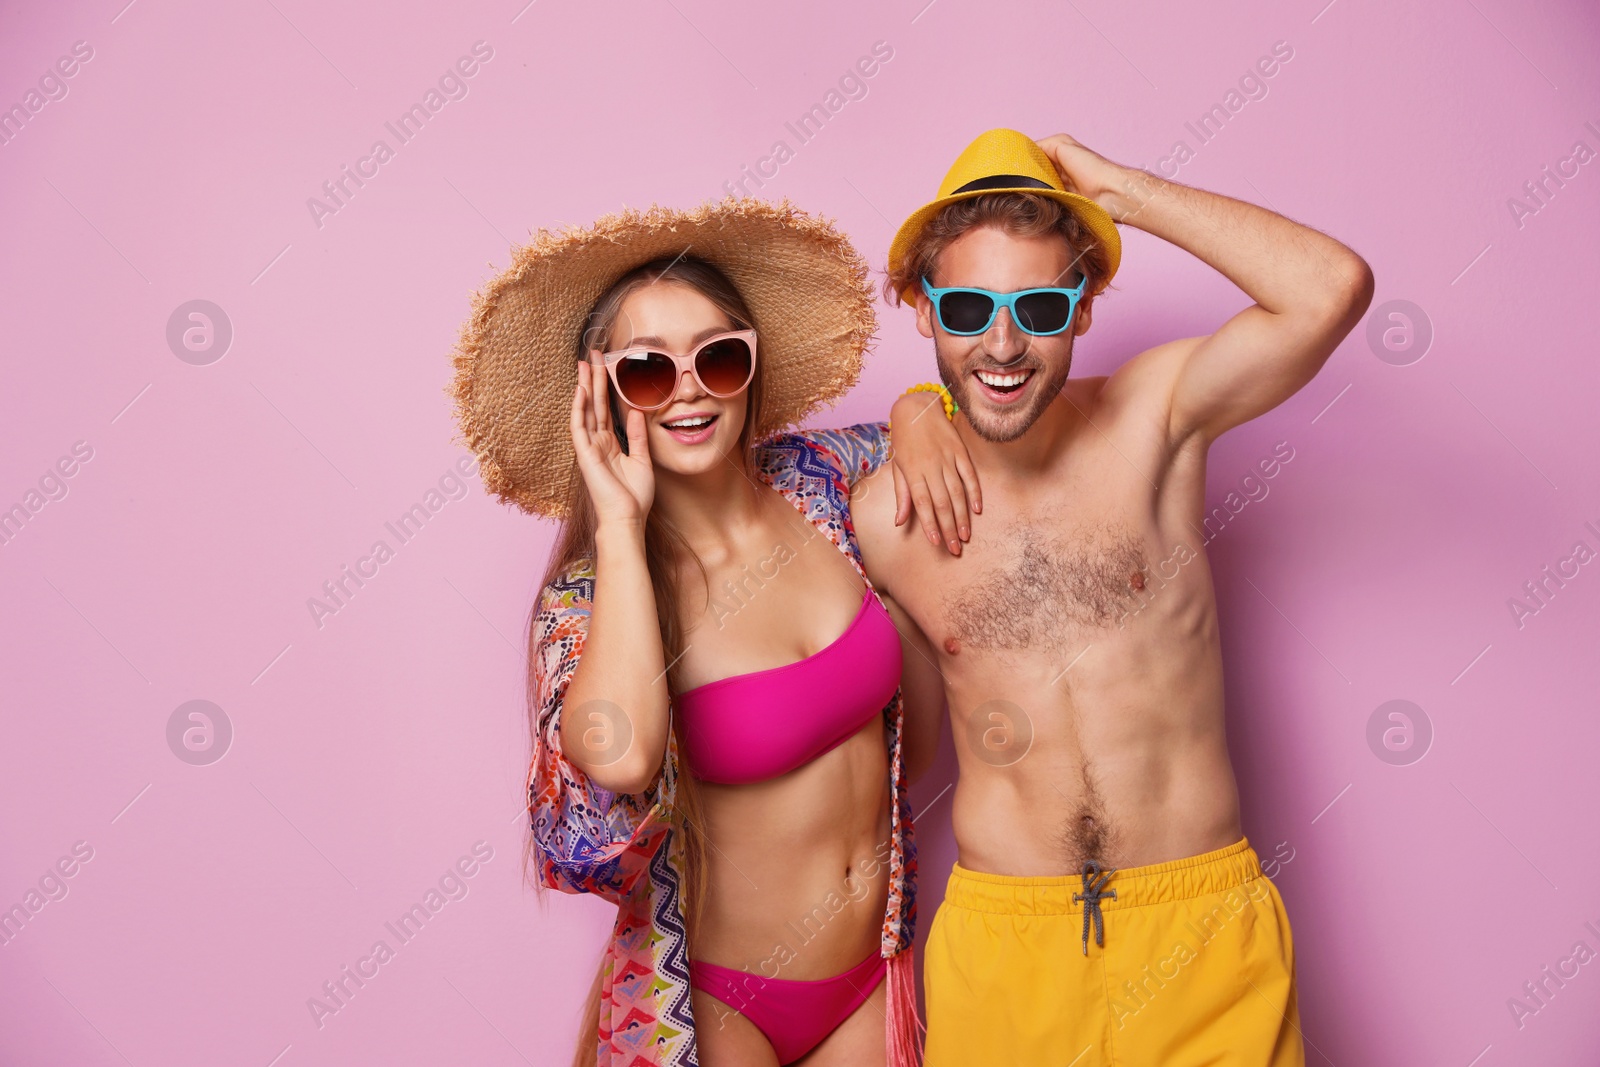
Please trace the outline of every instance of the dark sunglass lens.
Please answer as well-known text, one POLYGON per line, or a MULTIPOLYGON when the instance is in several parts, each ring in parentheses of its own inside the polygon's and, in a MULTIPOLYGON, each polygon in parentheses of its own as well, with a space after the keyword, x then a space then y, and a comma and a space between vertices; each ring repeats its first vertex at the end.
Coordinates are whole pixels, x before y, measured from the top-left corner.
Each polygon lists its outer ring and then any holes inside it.
POLYGON ((724 338, 708 345, 699 351, 695 365, 696 373, 708 391, 721 396, 729 396, 739 391, 750 380, 753 363, 752 350, 742 338, 724 338))
POLYGON ((1024 331, 1035 334, 1049 334, 1058 332, 1066 326, 1072 310, 1072 303, 1070 297, 1060 293, 1033 293, 1018 298, 1014 306, 1017 322, 1024 331))
POLYGON ((993 313, 994 305, 992 299, 982 293, 958 291, 944 294, 940 299, 939 310, 942 324, 949 333, 968 334, 979 332, 986 328, 993 313))
POLYGON ((617 389, 624 399, 634 406, 648 409, 662 406, 672 394, 676 383, 676 367, 672 360, 661 353, 648 352, 630 355, 622 358, 615 364, 617 389))

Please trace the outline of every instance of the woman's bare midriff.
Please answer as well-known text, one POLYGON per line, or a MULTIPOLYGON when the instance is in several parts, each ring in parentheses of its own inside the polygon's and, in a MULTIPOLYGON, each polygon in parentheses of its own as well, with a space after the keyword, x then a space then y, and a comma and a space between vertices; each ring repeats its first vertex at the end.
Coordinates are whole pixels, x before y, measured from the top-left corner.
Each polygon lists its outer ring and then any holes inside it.
POLYGON ((693 957, 772 978, 813 981, 843 973, 876 949, 886 910, 891 842, 887 751, 884 725, 877 718, 839 746, 787 775, 752 785, 724 786, 700 783, 709 840, 707 893, 693 957))

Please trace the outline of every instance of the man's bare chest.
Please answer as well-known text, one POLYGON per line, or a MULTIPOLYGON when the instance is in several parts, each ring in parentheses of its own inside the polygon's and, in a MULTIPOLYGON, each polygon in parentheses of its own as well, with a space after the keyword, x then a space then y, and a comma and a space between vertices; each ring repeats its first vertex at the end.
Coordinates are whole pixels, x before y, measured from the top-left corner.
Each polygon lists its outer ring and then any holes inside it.
POLYGON ((1001 651, 1061 646, 1063 642, 1087 632, 1115 629, 1137 608, 1150 584, 1150 564, 1145 535, 1123 520, 1062 523, 1027 517, 1010 521, 964 562, 966 567, 948 569, 938 597, 938 610, 947 631, 964 649, 1001 651))

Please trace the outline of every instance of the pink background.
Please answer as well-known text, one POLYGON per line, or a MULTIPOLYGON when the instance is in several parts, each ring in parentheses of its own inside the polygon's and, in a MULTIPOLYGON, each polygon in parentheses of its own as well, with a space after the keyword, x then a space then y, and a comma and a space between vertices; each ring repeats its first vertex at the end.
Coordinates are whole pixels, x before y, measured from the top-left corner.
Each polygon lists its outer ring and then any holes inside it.
MULTIPOLYGON (((1587 4, 1309 2, 984 4, 963 0, 787 5, 777 12, 706 0, 356 5, 114 1, 6 7, 0 18, 0 107, 16 103, 80 39, 94 54, 0 151, 4 365, 0 509, 18 503, 79 440, 93 455, 0 551, 3 604, 0 907, 10 908, 81 840, 94 854, 0 951, 0 1060, 7 1064, 563 1063, 611 909, 595 899, 537 899, 519 883, 525 738, 520 640, 553 529, 492 502, 475 479, 319 630, 305 602, 361 555, 461 457, 443 388, 468 296, 536 225, 583 222, 621 205, 697 204, 787 140, 794 155, 759 192, 835 217, 877 267, 897 221, 930 196, 954 153, 987 126, 1070 133, 1117 161, 1154 168, 1180 138, 1195 152, 1177 179, 1273 207, 1345 240, 1374 266, 1377 298, 1419 305, 1435 334, 1426 355, 1378 358, 1363 322, 1301 394, 1212 449, 1214 504, 1283 440, 1295 456, 1210 544, 1224 626, 1231 737, 1251 840, 1275 868, 1295 930, 1310 1064, 1590 1064, 1600 1057, 1600 962, 1587 965, 1519 1028, 1506 1002, 1600 927, 1598 565, 1586 565, 1519 629, 1506 602, 1581 541, 1600 549, 1593 308, 1600 285, 1600 161, 1586 164, 1520 225, 1507 203, 1581 141, 1600 150, 1599 15, 1587 4), (306 1005, 458 859, 480 840, 494 849, 467 888, 319 1029, 306 1005), (480 39, 494 52, 450 103, 320 228, 305 204, 405 111, 480 39), (222 306, 235 332, 226 356, 204 367, 179 360, 165 340, 169 315, 197 297, 222 306), (224 759, 201 767, 177 759, 165 733, 174 709, 194 698, 219 704, 235 732, 224 759), (1432 750, 1409 766, 1380 761, 1365 735, 1373 711, 1392 698, 1414 701, 1433 724, 1432 750), (880 40, 894 53, 809 144, 786 129, 880 40), (1208 144, 1186 129, 1281 40, 1294 54, 1208 144)), ((1127 230, 1124 268, 1080 348, 1081 373, 1102 373, 1151 342, 1212 330, 1246 301, 1228 281, 1179 250, 1127 230)), ((906 313, 883 308, 880 344, 858 388, 819 424, 879 418, 903 386, 933 376, 931 352, 906 313)), ((921 821, 924 935, 952 857, 946 797, 921 821)), ((915 796, 931 803, 955 773, 946 754, 915 796)))

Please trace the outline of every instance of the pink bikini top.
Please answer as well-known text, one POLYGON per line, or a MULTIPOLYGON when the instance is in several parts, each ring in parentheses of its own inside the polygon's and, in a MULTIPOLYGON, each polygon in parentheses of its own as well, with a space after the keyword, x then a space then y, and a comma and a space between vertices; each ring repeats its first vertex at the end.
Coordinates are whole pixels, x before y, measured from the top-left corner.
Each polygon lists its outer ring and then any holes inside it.
POLYGON ((676 698, 683 724, 686 759, 696 777, 719 784, 742 785, 770 779, 793 771, 847 740, 883 710, 899 684, 902 667, 900 636, 883 606, 868 587, 856 617, 841 636, 815 654, 788 665, 717 680, 686 691, 676 698))

